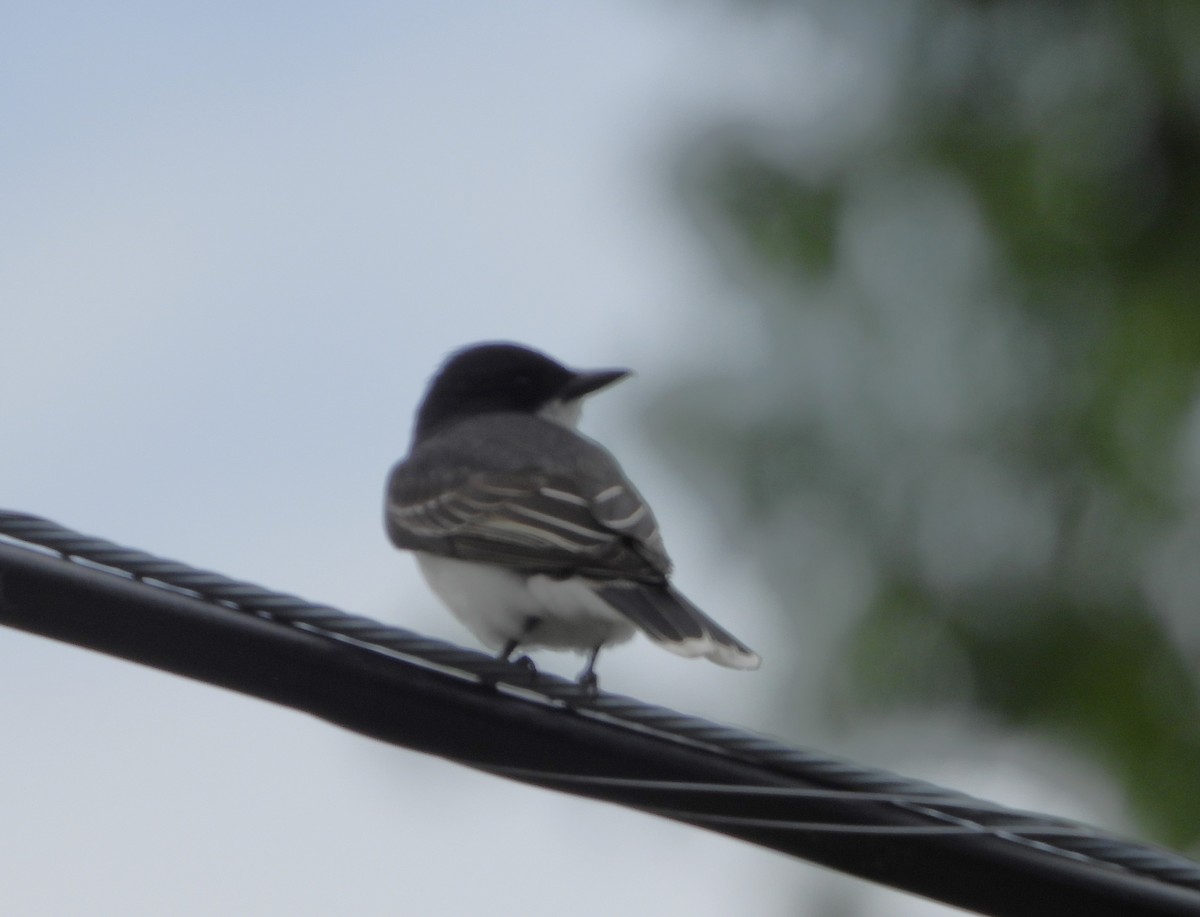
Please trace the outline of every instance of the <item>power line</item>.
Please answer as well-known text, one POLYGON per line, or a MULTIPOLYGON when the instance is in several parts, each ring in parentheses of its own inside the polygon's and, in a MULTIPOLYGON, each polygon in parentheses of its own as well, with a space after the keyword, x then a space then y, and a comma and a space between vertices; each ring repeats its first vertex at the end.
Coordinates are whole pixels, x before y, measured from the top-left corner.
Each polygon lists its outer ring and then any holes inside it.
POLYGON ((108 653, 304 710, 355 731, 523 782, 625 805, 766 846, 869 879, 987 914, 1200 915, 1200 865, 1171 852, 1117 838, 1076 822, 1016 810, 617 695, 590 695, 575 683, 374 621, 79 534, 36 516, 0 510, 0 599, 0 623, 108 653))

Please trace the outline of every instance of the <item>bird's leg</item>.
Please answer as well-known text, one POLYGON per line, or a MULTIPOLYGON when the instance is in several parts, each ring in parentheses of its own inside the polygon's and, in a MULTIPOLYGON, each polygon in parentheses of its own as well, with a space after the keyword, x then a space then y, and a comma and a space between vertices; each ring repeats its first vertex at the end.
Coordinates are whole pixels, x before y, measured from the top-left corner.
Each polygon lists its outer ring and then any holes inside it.
MULTIPOLYGON (((541 618, 534 616, 529 616, 525 621, 520 635, 507 641, 502 648, 497 658, 502 661, 508 661, 517 648, 541 622, 541 618)), ((531 658, 527 655, 523 655, 512 661, 516 665, 520 665, 532 673, 536 673, 536 668, 531 658)))
POLYGON ((589 695, 594 696, 598 693, 598 678, 594 670, 598 655, 603 645, 597 645, 590 650, 587 663, 584 669, 580 674, 578 678, 578 683, 589 695))

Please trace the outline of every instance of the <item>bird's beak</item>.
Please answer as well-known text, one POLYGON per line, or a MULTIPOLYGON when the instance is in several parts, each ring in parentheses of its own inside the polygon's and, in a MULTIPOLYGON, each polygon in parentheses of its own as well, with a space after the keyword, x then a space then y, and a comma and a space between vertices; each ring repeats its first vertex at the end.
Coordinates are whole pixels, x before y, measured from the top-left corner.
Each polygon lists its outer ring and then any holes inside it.
POLYGON ((632 371, 627 369, 607 369, 590 371, 576 371, 560 392, 559 397, 564 402, 578 399, 598 391, 630 375, 632 371))

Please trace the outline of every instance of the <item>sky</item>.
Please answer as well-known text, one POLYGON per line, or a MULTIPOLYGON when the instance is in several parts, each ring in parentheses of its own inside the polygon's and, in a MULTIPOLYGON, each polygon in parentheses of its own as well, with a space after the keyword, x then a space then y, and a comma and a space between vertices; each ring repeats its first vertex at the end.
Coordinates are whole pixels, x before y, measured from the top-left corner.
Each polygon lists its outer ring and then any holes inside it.
MULTIPOLYGON (((711 508, 666 466, 642 417, 687 367, 752 361, 762 337, 678 200, 672 173, 688 143, 713 126, 817 109, 831 88, 807 73, 798 47, 827 63, 831 53, 801 15, 761 10, 742 18, 724 4, 621 0, 296 4, 164 4, 30 3, 7 12, 0 36, 0 411, 7 439, 0 453, 0 507, 40 514, 78 530, 474 647, 476 642, 430 596, 411 561, 388 545, 380 523, 383 478, 406 448, 413 409, 432 370, 451 349, 485 338, 524 341, 576 366, 632 366, 637 374, 591 403, 582 427, 612 447, 654 506, 677 567, 676 584, 765 657, 753 675, 677 658, 640 641, 600 657, 602 686, 694 714, 763 730, 771 725, 770 701, 792 678, 751 560, 730 551, 711 508)), ((525 787, 351 734, 294 711, 50 641, 0 628, 0 906, 12 915, 438 915, 793 914, 800 900, 834 905, 853 888, 856 914, 915 917, 949 910, 859 883, 750 845, 610 806, 525 787)), ((946 762, 945 781, 981 793, 981 777, 946 762)), ((573 676, 581 658, 540 653, 539 666, 573 676)), ((998 756, 990 787, 1029 788, 998 756)), ((1061 800, 1001 793, 995 797, 1063 812, 1061 800)))
MULTIPOLYGON (((11 9, 0 37, 0 309, 2 313, 0 506, 35 513, 92 534, 473 646, 472 638, 428 595, 410 559, 391 550, 379 525, 383 477, 406 448, 412 411, 427 377, 448 351, 476 339, 518 339, 577 366, 631 365, 638 375, 593 404, 584 427, 610 444, 655 503, 679 567, 677 582, 752 644, 769 643, 769 615, 743 561, 717 566, 716 522, 661 462, 636 418, 689 361, 744 358, 755 337, 718 307, 724 285, 674 199, 669 175, 680 144, 720 113, 773 103, 781 90, 746 40, 761 25, 734 23, 721 7, 585 0, 579 3, 115 4, 52 3, 11 9)), ((0 629, 0 812, 0 896, 5 914, 467 914, 726 914, 752 900, 757 914, 784 913, 814 868, 744 844, 624 810, 531 789, 340 731, 305 715, 47 640, 0 629)), ((675 658, 641 642, 601 660, 604 686, 698 714, 753 726, 785 669, 751 676, 675 658)), ((547 655, 539 664, 572 675, 581 659, 547 655)))

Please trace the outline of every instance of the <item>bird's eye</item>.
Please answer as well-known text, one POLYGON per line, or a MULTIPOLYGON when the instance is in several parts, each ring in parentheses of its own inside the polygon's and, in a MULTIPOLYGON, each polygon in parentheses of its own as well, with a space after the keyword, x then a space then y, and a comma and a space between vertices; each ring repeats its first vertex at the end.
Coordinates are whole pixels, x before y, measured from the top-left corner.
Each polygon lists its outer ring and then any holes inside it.
POLYGON ((523 374, 515 377, 513 381, 514 387, 521 391, 528 391, 532 386, 532 379, 528 376, 523 374))

